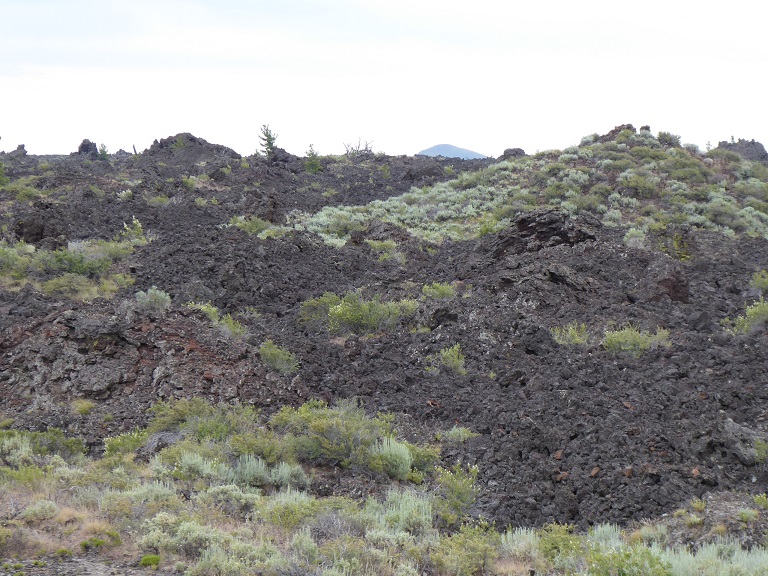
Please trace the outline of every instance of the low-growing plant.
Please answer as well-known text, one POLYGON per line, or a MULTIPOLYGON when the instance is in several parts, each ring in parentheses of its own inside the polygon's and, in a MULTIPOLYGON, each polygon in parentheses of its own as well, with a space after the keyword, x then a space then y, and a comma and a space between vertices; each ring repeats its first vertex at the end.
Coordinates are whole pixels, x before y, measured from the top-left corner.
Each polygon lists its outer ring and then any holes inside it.
POLYGON ((203 312, 211 321, 216 326, 228 337, 238 338, 243 336, 246 332, 246 328, 229 313, 222 316, 217 308, 209 302, 205 303, 190 302, 185 305, 189 308, 203 312))
POLYGON ((560 345, 582 345, 587 343, 589 335, 585 324, 574 321, 560 327, 553 327, 550 331, 554 340, 560 345))
POLYGON ((161 317, 166 313, 171 304, 171 298, 169 294, 153 286, 145 292, 141 290, 135 294, 138 309, 155 317, 161 317))
POLYGON ((454 285, 446 283, 434 282, 422 287, 422 292, 427 298, 438 299, 446 299, 456 297, 456 290, 454 285))
POLYGON ((503 556, 527 561, 533 564, 540 555, 539 546, 539 536, 537 531, 533 528, 520 527, 512 529, 508 529, 500 535, 500 551, 503 556))
POLYGON ((768 510, 768 495, 764 494, 754 495, 753 499, 756 505, 760 507, 761 509, 768 510))
POLYGON ((310 479, 299 464, 285 462, 283 461, 274 467, 270 473, 271 482, 276 486, 282 488, 289 488, 304 489, 308 487, 310 483, 310 479))
POLYGON ((768 320, 768 303, 761 297, 759 300, 746 307, 744 315, 738 317, 733 320, 726 319, 723 323, 727 331, 733 334, 750 334, 762 328, 768 320))
POLYGON ((70 408, 73 414, 78 415, 87 415, 97 406, 92 400, 82 399, 76 399, 71 402, 70 408))
POLYGON ((440 542, 436 549, 432 551, 431 557, 441 574, 449 574, 457 576, 470 576, 489 573, 495 559, 498 555, 499 535, 491 525, 483 522, 476 524, 463 524, 458 532, 446 538, 441 538, 440 542))
POLYGON ((450 371, 459 375, 466 375, 467 371, 465 367, 465 357, 461 351, 461 347, 458 343, 452 346, 444 348, 439 351, 438 356, 439 362, 441 366, 450 371))
POLYGON ((464 467, 460 463, 456 463, 450 470, 440 467, 436 468, 437 497, 433 505, 439 521, 443 526, 454 527, 460 525, 479 494, 479 490, 476 484, 479 469, 475 466, 464 467))
POLYGON ((631 547, 620 546, 610 548, 596 547, 589 550, 586 556, 586 562, 589 576, 671 576, 670 566, 656 555, 651 549, 644 547, 631 547))
POLYGON ((251 235, 258 235, 264 232, 273 226, 272 223, 254 216, 249 217, 241 216, 233 216, 229 222, 229 226, 234 226, 242 230, 251 235))
POLYGON ((370 459, 371 449, 383 438, 392 436, 392 427, 390 421, 381 417, 370 418, 366 416, 365 411, 351 400, 345 400, 332 407, 318 401, 309 401, 297 409, 284 407, 269 420, 273 429, 285 435, 292 451, 298 459, 308 462, 326 462, 346 467, 356 464, 366 465, 370 459))
POLYGON ((53 501, 47 500, 40 500, 28 506, 19 514, 19 518, 27 522, 34 523, 54 518, 59 512, 59 507, 53 501))
POLYGON ((552 523, 544 526, 538 531, 539 541, 539 549, 545 558, 552 560, 560 556, 570 557, 582 553, 584 549, 584 543, 582 538, 574 533, 574 526, 567 524, 552 523))
POLYGON ((454 443, 463 443, 472 438, 480 436, 479 434, 472 431, 468 428, 454 425, 450 430, 440 433, 438 437, 439 440, 454 443))
POLYGON ((299 364, 295 355, 289 351, 276 345, 270 338, 260 345, 259 351, 260 357, 263 363, 272 369, 282 374, 290 374, 298 370, 299 364))
POLYGON ((369 333, 392 328, 398 323, 401 317, 409 317, 414 315, 418 306, 417 302, 413 300, 403 300, 391 302, 382 302, 378 295, 371 300, 365 300, 360 291, 352 291, 341 297, 329 292, 324 293, 321 297, 302 303, 300 317, 305 324, 314 325, 325 325, 330 333, 369 333))
POLYGON ((406 445, 390 437, 385 437, 371 448, 371 460, 368 466, 374 469, 380 468, 385 473, 392 478, 403 481, 407 479, 411 470, 412 460, 412 456, 410 451, 406 445))
POLYGON ((736 511, 736 516, 741 522, 748 523, 752 522, 758 519, 760 515, 759 511, 754 509, 749 509, 743 508, 736 511))
POLYGON ((694 528, 702 526, 705 520, 700 516, 696 514, 691 513, 684 517, 684 524, 690 528, 694 528))
POLYGON ((373 252, 378 255, 378 260, 382 262, 391 260, 395 260, 401 263, 405 263, 405 256, 396 250, 397 246, 396 242, 392 240, 380 240, 382 241, 366 239, 365 241, 370 247, 373 252))
POLYGON ((104 439, 105 452, 105 456, 112 456, 122 454, 129 454, 134 452, 144 444, 148 438, 149 432, 145 429, 138 429, 113 437, 108 437, 104 439))
POLYGON ((630 248, 643 249, 646 247, 646 236, 644 232, 636 228, 630 228, 626 233, 623 239, 625 245, 630 248))
POLYGON ((754 273, 750 282, 750 287, 757 292, 762 296, 768 291, 768 271, 763 269, 754 273))
POLYGON ((161 559, 160 555, 152 554, 147 554, 140 559, 139 564, 142 567, 146 567, 155 568, 159 566, 161 559))
POLYGON ((690 504, 694 511, 699 512, 704 512, 707 506, 706 501, 700 498, 695 497, 691 500, 690 504))
POLYGON ((672 345, 669 339, 669 331, 658 327, 655 334, 642 330, 635 326, 630 325, 622 329, 614 331, 606 331, 603 341, 603 347, 608 351, 616 353, 625 352, 637 356, 650 349, 658 347, 668 347, 672 345))

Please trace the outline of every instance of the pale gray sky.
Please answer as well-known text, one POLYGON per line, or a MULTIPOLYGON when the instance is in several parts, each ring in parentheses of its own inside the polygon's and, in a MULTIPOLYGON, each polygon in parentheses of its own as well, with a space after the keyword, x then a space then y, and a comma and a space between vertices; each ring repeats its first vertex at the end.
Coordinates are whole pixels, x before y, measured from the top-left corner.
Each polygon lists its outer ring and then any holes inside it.
POLYGON ((497 157, 507 147, 522 147, 528 152, 577 144, 583 135, 606 131, 623 122, 673 132, 700 146, 735 136, 768 142, 766 20, 768 5, 757 0, 721 2, 677 0, 634 2, 607 1, 377 0, 176 0, 0 0, 0 150, 10 151, 23 142, 33 154, 72 153, 84 137, 107 145, 110 151, 148 148, 152 141, 184 131, 250 155, 257 149, 260 125, 269 124, 278 135, 278 145, 301 156, 311 143, 320 154, 344 152, 343 144, 369 140, 375 150, 393 154, 412 154, 437 143, 449 143, 497 157))

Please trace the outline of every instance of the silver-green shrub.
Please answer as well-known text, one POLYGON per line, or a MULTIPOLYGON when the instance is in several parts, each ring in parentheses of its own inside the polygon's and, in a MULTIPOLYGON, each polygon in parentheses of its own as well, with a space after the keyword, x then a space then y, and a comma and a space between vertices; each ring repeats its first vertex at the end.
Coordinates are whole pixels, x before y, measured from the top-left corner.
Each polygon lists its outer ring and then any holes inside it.
POLYGON ((145 292, 141 290, 134 295, 137 303, 137 308, 141 311, 156 317, 163 316, 167 311, 171 304, 171 298, 169 294, 153 286, 145 292))

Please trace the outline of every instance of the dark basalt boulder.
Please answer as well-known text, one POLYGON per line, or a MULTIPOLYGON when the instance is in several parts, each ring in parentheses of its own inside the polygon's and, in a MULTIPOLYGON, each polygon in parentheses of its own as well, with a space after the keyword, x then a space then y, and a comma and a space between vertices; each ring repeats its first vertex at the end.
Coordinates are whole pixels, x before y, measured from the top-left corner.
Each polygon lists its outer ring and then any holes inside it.
POLYGON ((747 160, 760 162, 764 164, 768 165, 768 153, 763 144, 754 140, 749 141, 744 139, 740 139, 735 142, 720 141, 717 148, 731 151, 737 153, 747 160))
POLYGON ((87 156, 95 159, 98 155, 98 149, 96 144, 87 139, 84 139, 79 146, 76 154, 80 156, 87 156))

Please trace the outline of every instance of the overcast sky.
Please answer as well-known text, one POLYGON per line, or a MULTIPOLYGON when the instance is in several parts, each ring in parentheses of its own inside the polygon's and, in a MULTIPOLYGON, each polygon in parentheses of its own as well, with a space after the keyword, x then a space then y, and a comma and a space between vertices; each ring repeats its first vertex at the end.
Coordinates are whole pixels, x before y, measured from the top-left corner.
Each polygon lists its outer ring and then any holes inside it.
POLYGON ((149 0, 0 0, 0 150, 10 151, 23 143, 31 154, 74 152, 84 137, 106 145, 110 151, 147 149, 154 140, 185 131, 248 155, 257 150, 259 129, 267 123, 278 136, 277 145, 302 156, 311 143, 320 154, 344 152, 344 143, 371 142, 374 150, 394 154, 412 154, 435 144, 448 143, 497 157, 508 147, 521 147, 527 152, 576 145, 585 134, 606 132, 622 122, 672 132, 701 147, 732 136, 768 142, 766 99, 768 60, 767 5, 757 0, 714 3, 683 0, 632 2, 583 0, 527 2, 479 0, 203 0, 181 1, 149 0))

